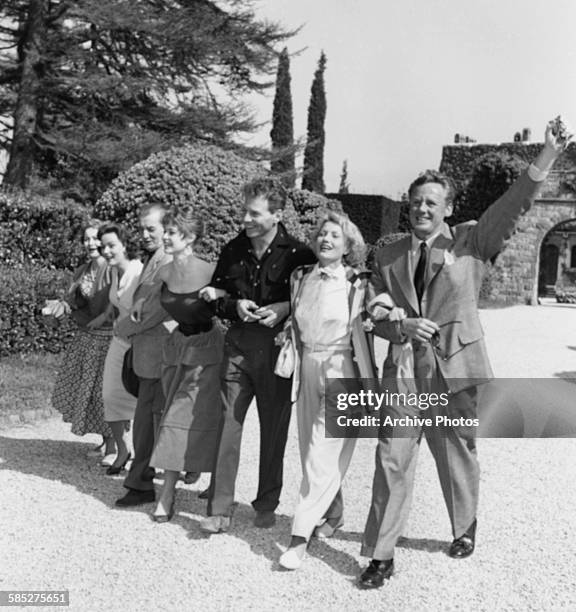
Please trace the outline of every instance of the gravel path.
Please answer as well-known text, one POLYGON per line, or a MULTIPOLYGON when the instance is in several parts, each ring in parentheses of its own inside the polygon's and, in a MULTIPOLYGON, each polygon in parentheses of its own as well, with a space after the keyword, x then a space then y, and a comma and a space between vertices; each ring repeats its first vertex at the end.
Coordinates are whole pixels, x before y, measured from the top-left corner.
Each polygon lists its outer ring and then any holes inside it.
MULTIPOLYGON (((364 560, 359 557, 360 539, 369 504, 373 464, 374 440, 360 440, 344 489, 348 503, 345 528, 329 543, 314 542, 302 570, 292 573, 279 570, 276 559, 287 544, 300 476, 294 421, 286 454, 286 481, 277 525, 271 530, 256 530, 251 523, 253 514, 249 504, 256 484, 257 426, 253 409, 247 421, 237 493, 238 505, 232 532, 206 538, 197 527, 206 507, 196 494, 207 485, 208 475, 192 486, 180 485, 175 520, 162 526, 150 521, 151 505, 129 510, 115 510, 112 503, 122 492, 122 478, 105 477, 95 458, 85 457, 96 437, 76 438, 58 418, 0 432, 0 590, 70 590, 70 610, 150 611, 163 610, 295 610, 537 610, 576 609, 576 439, 484 439, 479 441, 482 475, 477 552, 467 561, 452 560, 446 555, 451 533, 432 458, 425 444, 421 449, 411 517, 396 555, 397 572, 388 585, 376 592, 360 592, 353 584, 364 560)), ((518 377, 550 377, 568 373, 576 379, 576 308, 521 306, 481 312, 497 376, 518 377)))

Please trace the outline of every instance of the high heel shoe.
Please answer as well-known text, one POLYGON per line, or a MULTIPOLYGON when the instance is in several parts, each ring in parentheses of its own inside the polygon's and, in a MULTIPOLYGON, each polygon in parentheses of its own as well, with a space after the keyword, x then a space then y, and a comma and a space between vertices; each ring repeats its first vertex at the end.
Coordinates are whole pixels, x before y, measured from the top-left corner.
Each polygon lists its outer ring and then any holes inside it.
POLYGON ((154 514, 152 516, 152 520, 157 523, 166 523, 170 521, 173 517, 175 512, 175 504, 176 496, 175 493, 169 509, 168 514, 158 514, 160 515, 154 514))
POLYGON ((118 475, 124 470, 127 463, 131 458, 131 453, 129 452, 126 458, 121 464, 116 466, 112 465, 106 469, 106 475, 118 475))

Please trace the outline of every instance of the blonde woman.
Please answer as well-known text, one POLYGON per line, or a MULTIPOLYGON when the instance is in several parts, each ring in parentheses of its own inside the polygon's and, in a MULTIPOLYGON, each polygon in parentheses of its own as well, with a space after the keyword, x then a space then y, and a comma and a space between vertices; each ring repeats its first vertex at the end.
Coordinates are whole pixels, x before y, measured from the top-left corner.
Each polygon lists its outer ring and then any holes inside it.
POLYGON ((370 347, 362 325, 368 276, 361 271, 365 253, 365 245, 359 230, 344 214, 329 212, 320 222, 312 238, 312 247, 318 259, 317 265, 297 268, 291 278, 292 332, 298 356, 293 382, 293 397, 296 401, 299 443, 303 474, 298 504, 294 516, 290 546, 280 559, 280 565, 287 569, 297 569, 302 563, 310 537, 314 534, 318 537, 331 537, 343 523, 343 505, 341 485, 349 465, 356 442, 355 438, 326 437, 326 378, 339 379, 345 385, 352 386, 349 391, 357 390, 359 377, 374 378, 374 370, 370 347), (362 364, 361 373, 356 364, 362 364))

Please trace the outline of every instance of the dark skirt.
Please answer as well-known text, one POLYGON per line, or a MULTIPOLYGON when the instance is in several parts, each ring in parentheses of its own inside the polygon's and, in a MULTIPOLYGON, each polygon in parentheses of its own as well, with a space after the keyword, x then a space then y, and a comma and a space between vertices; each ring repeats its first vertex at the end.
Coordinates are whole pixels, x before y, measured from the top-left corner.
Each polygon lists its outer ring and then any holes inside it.
POLYGON ((62 414, 63 421, 72 424, 71 430, 74 434, 82 436, 88 433, 93 433, 108 437, 112 435, 109 426, 104 420, 104 414, 102 394, 104 364, 112 335, 112 330, 90 330, 78 329, 74 338, 68 347, 56 380, 51 400, 54 408, 62 414))
POLYGON ((162 382, 166 398, 166 408, 160 425, 157 442, 150 462, 152 466, 166 470, 181 471, 210 472, 213 466, 218 430, 222 414, 220 394, 220 371, 223 352, 223 334, 217 326, 210 331, 186 337, 176 329, 164 344, 162 382))

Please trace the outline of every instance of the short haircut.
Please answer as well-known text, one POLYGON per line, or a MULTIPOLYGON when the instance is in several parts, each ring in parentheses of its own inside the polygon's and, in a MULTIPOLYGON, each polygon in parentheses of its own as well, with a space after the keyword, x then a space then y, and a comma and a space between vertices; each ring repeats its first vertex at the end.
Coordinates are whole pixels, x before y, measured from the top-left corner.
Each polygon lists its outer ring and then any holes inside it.
POLYGON ((247 183, 243 186, 243 194, 245 199, 249 200, 260 197, 265 198, 268 202, 269 210, 273 213, 279 210, 284 210, 286 205, 287 195, 286 190, 282 184, 278 179, 270 177, 257 178, 247 183))
POLYGON ((452 204, 454 195, 454 187, 451 179, 446 175, 434 170, 426 170, 417 177, 411 184, 408 190, 408 196, 410 200, 416 188, 429 183, 435 183, 441 185, 446 191, 446 204, 452 204))
POLYGON ((105 223, 98 229, 98 239, 101 240, 103 235, 113 233, 117 236, 119 241, 124 245, 128 259, 135 259, 138 253, 138 250, 134 243, 126 231, 121 225, 114 223, 105 223))
POLYGON ((325 223, 330 222, 334 223, 340 226, 347 244, 348 253, 343 258, 344 263, 353 267, 361 267, 364 263, 367 249, 361 233, 358 227, 349 219, 348 215, 331 210, 329 210, 320 218, 319 222, 311 235, 311 243, 315 252, 316 250, 316 241, 325 223))
POLYGON ((176 226, 181 233, 186 237, 195 236, 195 242, 203 236, 204 232, 204 222, 197 214, 196 210, 191 204, 178 207, 174 207, 166 212, 162 220, 163 225, 165 228, 169 226, 176 226))
POLYGON ((141 218, 147 215, 155 210, 161 211, 161 220, 166 212, 167 212, 168 208, 164 203, 158 202, 152 202, 143 205, 140 207, 138 212, 139 218, 141 218))

